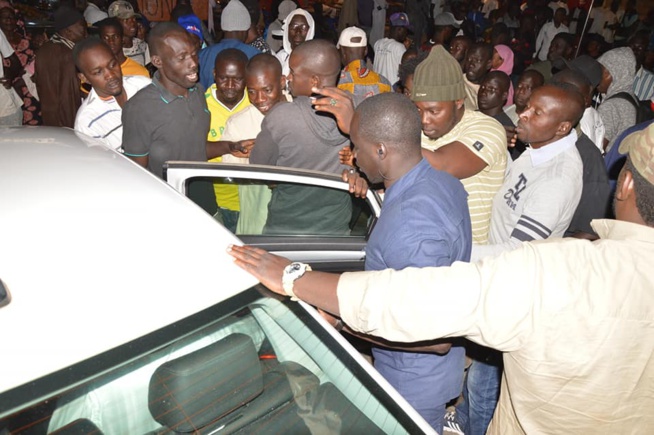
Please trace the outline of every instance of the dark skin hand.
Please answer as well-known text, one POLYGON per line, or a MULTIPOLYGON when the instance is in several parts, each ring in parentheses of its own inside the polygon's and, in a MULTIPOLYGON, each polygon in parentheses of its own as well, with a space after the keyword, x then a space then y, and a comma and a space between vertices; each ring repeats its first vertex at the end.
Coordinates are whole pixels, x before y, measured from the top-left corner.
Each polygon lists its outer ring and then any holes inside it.
MULTIPOLYGON (((282 277, 284 268, 292 262, 288 259, 271 254, 264 250, 248 246, 229 245, 228 254, 235 258, 235 264, 247 271, 273 292, 287 297, 282 285, 282 277)), ((340 317, 336 289, 340 275, 321 272, 307 272, 299 279, 295 281, 294 290, 297 296, 308 303, 340 317)))
POLYGON ((514 147, 517 140, 517 134, 515 131, 515 127, 508 126, 504 126, 505 132, 506 130, 507 139, 507 143, 509 148, 513 148, 514 147))
POLYGON ((350 166, 355 167, 354 159, 354 155, 350 146, 344 146, 339 152, 339 162, 342 164, 350 166))
MULTIPOLYGON (((248 158, 256 140, 250 139, 236 142, 224 141, 210 142, 206 142, 207 161, 208 160, 227 154, 231 154, 237 157, 248 158)), ((130 158, 143 167, 147 167, 149 162, 149 156, 129 156, 130 158)))
POLYGON ((235 142, 227 141, 207 142, 206 146, 207 150, 207 159, 212 159, 227 154, 231 154, 237 157, 242 157, 247 158, 254 145, 255 140, 252 139, 235 142))
POLYGON ((10 56, 6 58, 10 61, 10 65, 4 69, 5 75, 4 77, 0 78, 0 82, 6 89, 10 89, 13 85, 13 82, 16 77, 20 77, 23 73, 23 69, 19 59, 15 53, 10 56))
POLYGON ((326 87, 322 88, 312 88, 312 93, 322 95, 322 97, 315 97, 313 101, 313 107, 318 111, 330 113, 336 118, 339 128, 344 134, 349 135, 351 121, 354 115, 354 103, 351 94, 335 87, 326 87), (332 105, 332 98, 336 103, 332 105))
POLYGON ((342 180, 349 183, 349 192, 358 198, 365 198, 367 194, 368 188, 368 183, 366 179, 362 177, 354 168, 349 170, 344 170, 342 174, 342 180))
MULTIPOLYGON (((228 253, 235 258, 235 263, 255 277, 270 290, 280 295, 287 296, 282 287, 282 276, 285 267, 292 262, 288 259, 271 254, 264 250, 248 246, 241 246, 231 245, 228 249, 228 253)), ((304 276, 295 281, 294 292, 299 298, 312 305, 316 306, 325 320, 333 326, 337 325, 337 320, 340 314, 336 294, 336 288, 340 275, 321 272, 306 272, 304 276)), ((407 344, 390 342, 380 338, 356 332, 346 327, 345 331, 371 342, 389 348, 414 352, 423 352, 443 354, 449 351, 451 344, 434 341, 426 341, 407 344)))

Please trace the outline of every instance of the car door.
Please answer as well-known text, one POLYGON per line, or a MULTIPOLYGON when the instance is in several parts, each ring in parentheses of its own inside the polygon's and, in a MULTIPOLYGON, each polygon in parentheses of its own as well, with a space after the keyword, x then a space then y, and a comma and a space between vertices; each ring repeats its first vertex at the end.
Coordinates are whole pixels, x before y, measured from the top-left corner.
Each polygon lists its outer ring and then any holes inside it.
MULTIPOLYGON (((262 248, 296 261, 310 262, 316 270, 344 272, 363 269, 365 258, 365 244, 380 214, 381 200, 377 193, 369 190, 365 199, 354 198, 348 191, 348 184, 335 175, 316 171, 258 165, 171 161, 164 164, 164 179, 175 189, 188 197, 195 183, 210 181, 214 186, 220 208, 222 195, 220 189, 237 187, 239 201, 238 224, 233 232, 245 243, 262 248), (284 221, 282 226, 272 230, 271 222, 275 220, 274 214, 285 207, 279 205, 281 200, 271 199, 278 195, 280 199, 282 190, 304 198, 313 205, 309 205, 290 201, 288 207, 306 207, 306 214, 315 218, 316 225, 296 231, 292 222, 284 221), (345 201, 350 202, 347 215, 346 231, 333 232, 330 220, 337 219, 334 210, 330 205, 330 200, 334 195, 345 196, 345 201), (275 206, 269 209, 270 201, 276 201, 275 206)), ((339 212, 339 219, 343 220, 343 213, 339 212)), ((216 217, 220 221, 219 212, 216 217)))

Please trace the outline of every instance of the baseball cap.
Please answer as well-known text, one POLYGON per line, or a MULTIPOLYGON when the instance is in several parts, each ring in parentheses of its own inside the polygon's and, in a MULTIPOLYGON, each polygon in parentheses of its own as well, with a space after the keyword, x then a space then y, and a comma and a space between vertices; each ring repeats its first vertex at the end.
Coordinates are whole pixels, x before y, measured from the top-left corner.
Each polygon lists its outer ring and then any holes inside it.
POLYGON ((298 7, 297 6, 296 3, 291 0, 284 0, 279 4, 278 11, 278 18, 280 21, 284 21, 289 14, 294 10, 298 7))
POLYGON ((649 183, 654 185, 654 124, 650 124, 647 128, 631 134, 622 141, 619 147, 620 154, 628 154, 634 167, 649 183))
POLYGON ((391 15, 389 21, 390 19, 391 26, 402 27, 408 27, 410 26, 409 19, 407 14, 402 12, 398 12, 391 15))
POLYGON ((108 13, 109 17, 115 17, 121 19, 128 19, 134 17, 140 18, 142 15, 135 13, 132 5, 128 2, 124 0, 117 0, 110 4, 108 9, 108 13))
POLYGON ((348 47, 367 47, 367 40, 365 32, 361 29, 353 26, 347 28, 342 31, 337 44, 337 48, 340 48, 341 46, 348 47))
POLYGON ((459 28, 462 21, 457 21, 452 13, 448 12, 443 13, 439 14, 434 17, 434 24, 437 26, 451 26, 455 28, 459 28))
POLYGON ((192 14, 187 14, 189 15, 184 15, 179 17, 177 21, 179 25, 183 27, 188 33, 193 34, 197 36, 202 40, 203 39, 201 27, 201 21, 196 15, 192 14))
POLYGON ((597 87, 602 77, 602 69, 601 64, 590 56, 586 55, 582 55, 570 61, 562 58, 557 59, 553 62, 553 66, 558 69, 563 69, 566 67, 582 74, 587 78, 593 87, 597 87))

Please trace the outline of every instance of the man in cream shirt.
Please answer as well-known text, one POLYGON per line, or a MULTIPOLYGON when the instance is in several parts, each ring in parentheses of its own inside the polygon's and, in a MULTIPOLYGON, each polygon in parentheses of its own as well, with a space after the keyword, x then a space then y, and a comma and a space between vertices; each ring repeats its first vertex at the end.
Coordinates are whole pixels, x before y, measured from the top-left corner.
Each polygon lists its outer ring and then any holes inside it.
MULTIPOLYGON (((342 319, 353 330, 395 341, 412 342, 441 337, 461 336, 503 352, 504 368, 500 399, 487 434, 586 434, 645 433, 653 426, 654 384, 654 274, 649 272, 654 254, 654 129, 654 125, 626 137, 619 150, 629 156, 619 177, 615 200, 616 220, 594 220, 593 225, 601 240, 594 242, 572 239, 529 242, 514 250, 478 263, 456 263, 450 267, 359 272, 340 275, 317 272, 289 274, 286 268, 291 262, 256 248, 231 246, 230 251, 239 264, 276 293, 295 296, 342 319)), ((302 264, 295 264, 294 271, 302 271, 302 264)))

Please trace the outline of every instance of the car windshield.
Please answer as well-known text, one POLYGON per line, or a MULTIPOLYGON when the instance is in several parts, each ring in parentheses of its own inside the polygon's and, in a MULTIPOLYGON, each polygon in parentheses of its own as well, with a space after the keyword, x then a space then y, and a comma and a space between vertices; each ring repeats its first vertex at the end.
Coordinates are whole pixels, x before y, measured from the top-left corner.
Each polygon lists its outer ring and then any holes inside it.
POLYGON ((93 433, 116 434, 171 433, 187 432, 214 434, 237 433, 356 433, 420 433, 419 429, 390 397, 314 318, 296 303, 276 298, 258 286, 165 328, 76 365, 0 395, 0 431, 6 430, 10 433, 93 433))

